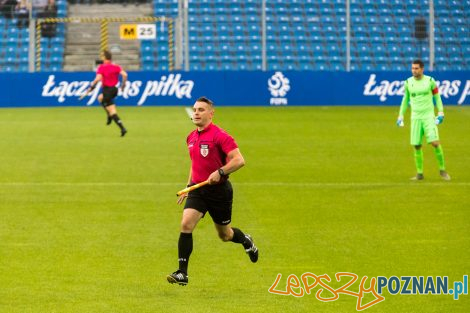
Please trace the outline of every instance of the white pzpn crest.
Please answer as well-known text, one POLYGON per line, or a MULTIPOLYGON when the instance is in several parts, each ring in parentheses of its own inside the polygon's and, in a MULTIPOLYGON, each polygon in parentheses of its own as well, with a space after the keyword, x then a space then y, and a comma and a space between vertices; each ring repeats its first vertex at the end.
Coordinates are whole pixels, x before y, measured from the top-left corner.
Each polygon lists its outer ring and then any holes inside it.
POLYGON ((282 72, 275 72, 275 73, 268 81, 268 88, 271 93, 272 97, 285 97, 287 93, 290 89, 290 84, 289 79, 282 74, 282 72))
POLYGON ((272 105, 277 105, 275 106, 283 105, 288 105, 288 100, 286 97, 287 92, 290 90, 290 82, 288 78, 284 76, 282 72, 275 72, 275 74, 269 78, 268 83, 268 88, 271 94, 270 103, 272 105))
POLYGON ((200 147, 200 152, 203 157, 207 157, 207 156, 209 153, 209 145, 205 144, 201 144, 200 147))

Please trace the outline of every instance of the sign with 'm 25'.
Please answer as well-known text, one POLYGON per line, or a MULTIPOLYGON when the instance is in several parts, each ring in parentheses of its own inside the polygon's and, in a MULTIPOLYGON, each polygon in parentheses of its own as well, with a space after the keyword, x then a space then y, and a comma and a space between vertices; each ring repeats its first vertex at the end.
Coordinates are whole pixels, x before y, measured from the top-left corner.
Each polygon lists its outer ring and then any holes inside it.
POLYGON ((151 40, 156 38, 156 24, 120 24, 120 39, 125 40, 151 40))

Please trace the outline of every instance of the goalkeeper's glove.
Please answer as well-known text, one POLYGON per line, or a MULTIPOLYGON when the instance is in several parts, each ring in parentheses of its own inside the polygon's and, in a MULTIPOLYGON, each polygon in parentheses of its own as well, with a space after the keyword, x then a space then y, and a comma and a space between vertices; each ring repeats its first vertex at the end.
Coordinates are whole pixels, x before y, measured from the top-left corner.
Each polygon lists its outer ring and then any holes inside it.
POLYGON ((399 127, 403 127, 404 125, 404 120, 403 116, 399 116, 396 122, 396 125, 399 127))
POLYGON ((442 112, 438 112, 438 115, 435 120, 435 124, 438 125, 443 123, 444 117, 444 113, 442 112))

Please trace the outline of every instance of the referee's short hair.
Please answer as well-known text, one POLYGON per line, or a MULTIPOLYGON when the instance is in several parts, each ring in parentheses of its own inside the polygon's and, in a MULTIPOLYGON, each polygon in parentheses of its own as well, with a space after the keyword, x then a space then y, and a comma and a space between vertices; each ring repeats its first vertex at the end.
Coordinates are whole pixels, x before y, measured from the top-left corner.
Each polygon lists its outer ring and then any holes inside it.
POLYGON ((198 102, 202 102, 206 103, 211 107, 215 106, 214 105, 213 101, 204 96, 200 97, 195 101, 198 102))
POLYGON ((418 59, 414 60, 413 60, 412 64, 418 64, 420 68, 424 68, 424 62, 422 60, 418 59))
POLYGON ((112 60, 112 53, 110 51, 106 50, 104 50, 103 53, 105 59, 108 60, 112 60))

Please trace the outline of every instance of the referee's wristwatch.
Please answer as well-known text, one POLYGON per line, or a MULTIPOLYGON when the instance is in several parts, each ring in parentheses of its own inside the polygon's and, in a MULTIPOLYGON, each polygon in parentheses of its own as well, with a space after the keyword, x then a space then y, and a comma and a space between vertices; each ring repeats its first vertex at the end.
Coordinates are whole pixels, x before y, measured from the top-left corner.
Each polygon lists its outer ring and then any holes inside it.
POLYGON ((226 175, 223 169, 221 167, 220 169, 219 167, 218 172, 221 177, 226 176, 226 175))

